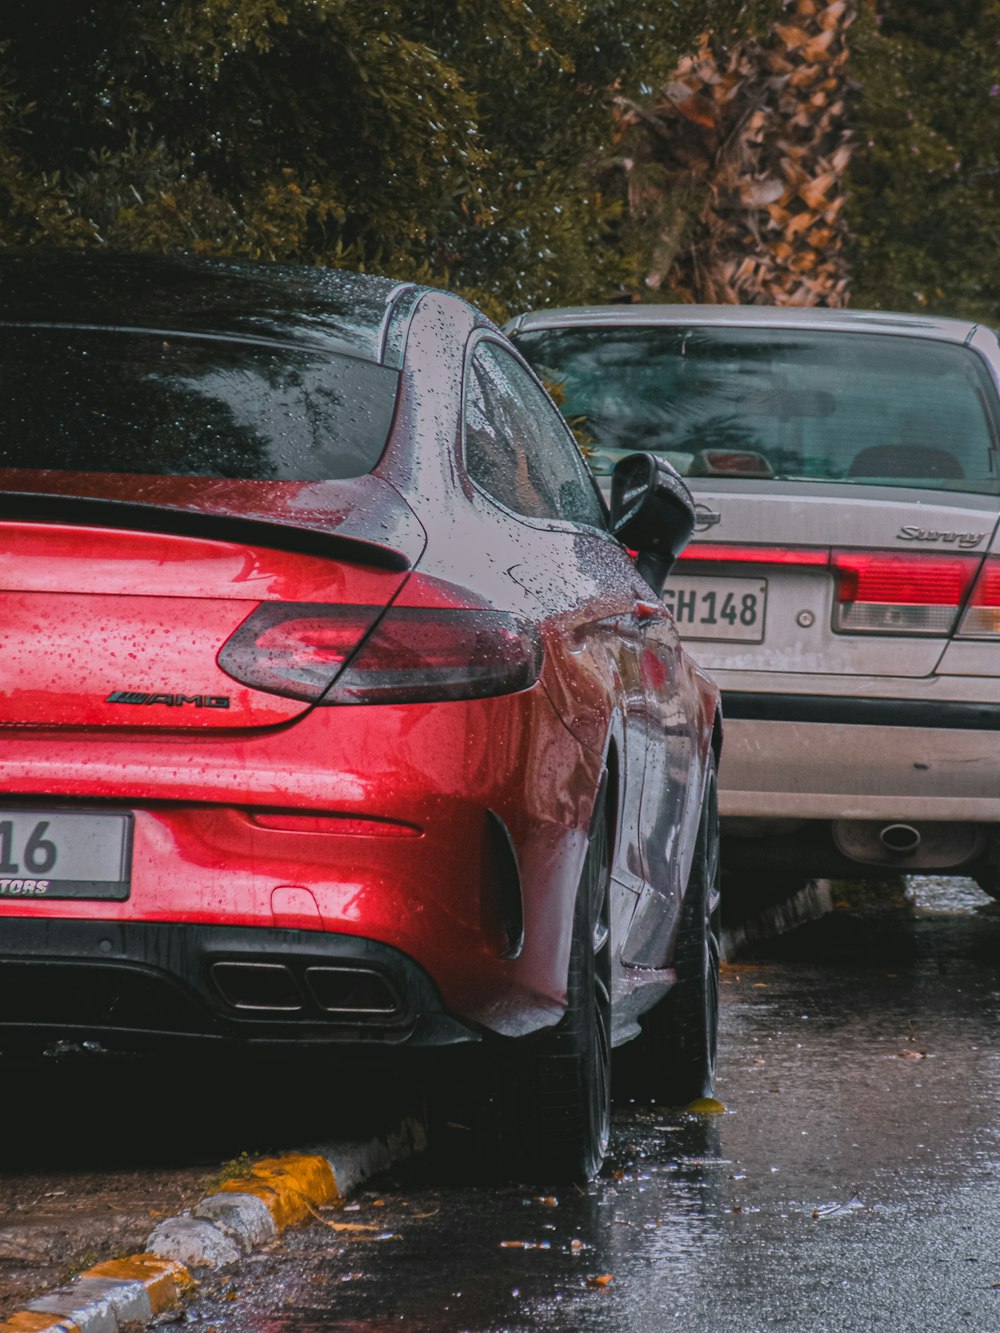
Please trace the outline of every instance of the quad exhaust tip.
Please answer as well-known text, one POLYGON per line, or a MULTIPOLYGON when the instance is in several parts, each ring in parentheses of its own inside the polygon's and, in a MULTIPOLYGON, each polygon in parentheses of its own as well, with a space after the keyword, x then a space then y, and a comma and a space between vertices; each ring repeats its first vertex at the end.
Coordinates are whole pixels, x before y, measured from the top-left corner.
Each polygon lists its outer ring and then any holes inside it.
POLYGON ((225 1002, 233 1009, 279 1015, 300 1014, 307 1018, 327 1016, 343 1020, 397 1020, 405 1013, 405 1006, 394 985, 377 970, 362 965, 342 964, 327 966, 292 960, 291 965, 245 960, 214 961, 210 972, 225 1002))

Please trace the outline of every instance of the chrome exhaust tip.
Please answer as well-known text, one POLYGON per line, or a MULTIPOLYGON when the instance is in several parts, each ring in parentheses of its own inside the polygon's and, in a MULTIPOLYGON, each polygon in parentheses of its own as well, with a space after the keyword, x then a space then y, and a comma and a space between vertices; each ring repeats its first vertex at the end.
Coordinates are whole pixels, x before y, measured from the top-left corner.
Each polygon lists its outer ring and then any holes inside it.
POLYGON ((893 857, 908 857, 914 855, 921 845, 922 836, 919 830, 911 825, 903 823, 895 823, 884 826, 880 831, 878 836, 881 844, 893 857))

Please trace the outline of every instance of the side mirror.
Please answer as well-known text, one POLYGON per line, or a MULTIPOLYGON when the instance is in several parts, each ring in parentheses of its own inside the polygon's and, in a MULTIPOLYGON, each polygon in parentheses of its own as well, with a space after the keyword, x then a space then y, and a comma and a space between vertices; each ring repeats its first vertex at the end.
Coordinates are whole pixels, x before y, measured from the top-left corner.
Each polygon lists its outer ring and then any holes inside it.
POLYGON ((637 567, 656 592, 660 592, 671 567, 692 536, 695 525, 694 501, 683 479, 668 461, 651 453, 634 453, 620 460, 612 473, 610 512, 611 532, 626 546, 638 552, 637 567))

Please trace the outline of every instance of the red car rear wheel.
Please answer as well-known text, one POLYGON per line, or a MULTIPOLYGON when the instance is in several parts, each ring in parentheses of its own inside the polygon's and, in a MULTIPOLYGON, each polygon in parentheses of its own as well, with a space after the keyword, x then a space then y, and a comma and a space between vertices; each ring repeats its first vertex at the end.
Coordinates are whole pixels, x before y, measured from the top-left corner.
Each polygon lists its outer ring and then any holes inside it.
POLYGON ((499 1099, 500 1133, 505 1162, 512 1173, 541 1180, 586 1182, 599 1171, 607 1150, 610 1128, 611 1032, 609 898, 609 843, 603 802, 596 813, 580 881, 574 915, 572 948, 567 983, 567 1012, 558 1026, 547 1035, 509 1046, 504 1067, 504 1085, 499 1099))

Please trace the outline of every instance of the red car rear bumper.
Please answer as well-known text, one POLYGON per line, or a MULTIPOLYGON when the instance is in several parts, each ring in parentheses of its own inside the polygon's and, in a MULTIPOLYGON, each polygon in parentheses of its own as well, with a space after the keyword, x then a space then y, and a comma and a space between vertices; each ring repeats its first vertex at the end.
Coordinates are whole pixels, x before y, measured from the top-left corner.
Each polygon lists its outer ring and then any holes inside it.
MULTIPOLYGON (((7 732, 0 762, 0 800, 36 807, 126 807, 135 813, 130 897, 124 902, 3 897, 0 959, 17 965, 23 990, 31 968, 83 967, 107 997, 108 1018, 88 1010, 86 1028, 256 1036, 277 1040, 329 1039, 439 1041, 456 1039, 461 1029, 421 1015, 447 1015, 465 1025, 515 1035, 557 1022, 564 1004, 570 916, 601 764, 566 731, 540 686, 518 694, 464 703, 316 708, 295 724, 251 733, 7 732), (130 1019, 129 988, 138 977, 152 978, 181 1000, 160 1010, 189 1015, 157 1026, 153 1017, 130 1019), (356 967, 360 1001, 346 1013, 328 1002, 347 992, 346 967, 356 967), (257 976, 221 966, 242 961, 258 965, 257 976)), ((49 1029, 73 1028, 73 1014, 49 1013, 49 1029)), ((149 996, 133 996, 132 1011, 149 1011, 149 996)))

